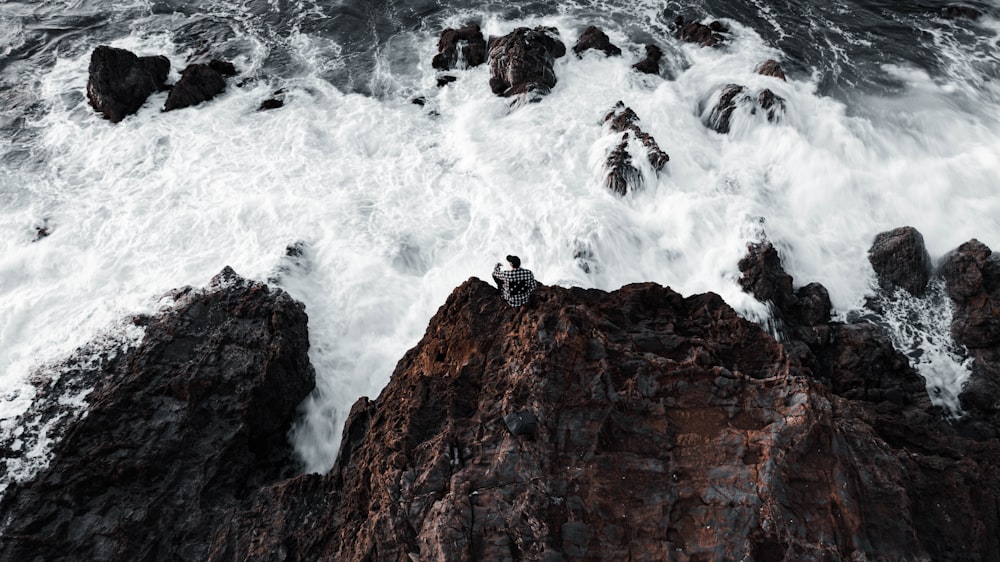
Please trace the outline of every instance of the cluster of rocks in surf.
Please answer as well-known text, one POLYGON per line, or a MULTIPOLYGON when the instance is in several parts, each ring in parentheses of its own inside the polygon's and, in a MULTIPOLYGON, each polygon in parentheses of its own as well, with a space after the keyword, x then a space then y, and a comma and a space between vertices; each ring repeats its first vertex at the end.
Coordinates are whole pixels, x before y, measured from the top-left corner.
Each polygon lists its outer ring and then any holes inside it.
MULTIPOLYGON (((95 374, 86 414, 68 423, 48 465, 31 480, 11 485, 0 502, 0 559, 399 560, 762 560, 997 560, 1000 552, 1000 426, 996 399, 1000 260, 974 239, 947 255, 931 275, 943 275, 956 308, 952 331, 979 365, 963 397, 967 417, 955 422, 931 404, 923 381, 877 323, 833 321, 828 293, 818 282, 796 288, 773 245, 763 237, 739 264, 743 288, 770 304, 783 325, 781 342, 710 293, 685 296, 651 282, 610 291, 541 286, 531 307, 509 308, 493 286, 472 277, 456 289, 433 317, 422 340, 403 356, 379 397, 358 399, 346 421, 339 458, 330 473, 290 475, 288 429, 313 382, 304 309, 283 292, 224 271, 204 290, 180 289, 173 307, 154 317, 136 319, 147 328, 144 340, 95 374)), ((869 257, 886 293, 901 290, 919 294, 928 276, 926 253, 916 230, 905 228, 878 236, 869 257)))
POLYGON ((194 63, 187 66, 176 83, 168 86, 167 81, 170 70, 170 61, 164 56, 138 56, 128 50, 101 45, 95 48, 91 55, 87 88, 87 97, 92 107, 113 123, 118 123, 128 116, 136 113, 146 102, 149 96, 157 92, 169 91, 163 110, 168 111, 193 106, 212 99, 226 89, 225 78, 237 75, 237 71, 232 63, 216 59, 212 59, 205 63, 194 63))
MULTIPOLYGON (((437 52, 431 65, 444 73, 438 77, 437 86, 443 87, 458 80, 453 71, 488 64, 490 69, 489 85, 493 93, 502 97, 514 98, 512 105, 541 101, 557 84, 555 61, 568 52, 558 29, 550 27, 518 28, 504 36, 485 38, 479 25, 471 24, 464 27, 446 29, 440 33, 437 52)), ((628 144, 630 138, 637 139, 647 147, 651 168, 658 174, 669 159, 649 134, 641 131, 636 124, 638 120, 633 111, 621 103, 612 111, 632 116, 629 126, 609 126, 610 133, 623 135, 606 154, 604 171, 605 185, 621 196, 642 186, 642 175, 632 162, 628 144)), ((770 123, 779 120, 785 109, 785 100, 768 89, 764 89, 751 96, 747 87, 731 84, 714 94, 714 100, 705 117, 706 126, 720 133, 728 133, 733 112, 742 107, 752 114, 762 110, 770 123)), ((714 48, 723 44, 730 31, 719 21, 703 24, 678 18, 675 23, 677 40, 714 48)), ((622 57, 623 52, 602 29, 592 25, 584 29, 571 49, 577 57, 583 57, 589 50, 607 57, 622 57)), ((637 73, 659 76, 664 52, 657 44, 646 44, 644 58, 631 65, 637 73)), ((767 60, 758 67, 756 72, 785 81, 785 75, 777 61, 767 60)), ((419 96, 413 102, 425 106, 427 99, 419 96)), ((602 123, 611 123, 610 114, 602 123)))

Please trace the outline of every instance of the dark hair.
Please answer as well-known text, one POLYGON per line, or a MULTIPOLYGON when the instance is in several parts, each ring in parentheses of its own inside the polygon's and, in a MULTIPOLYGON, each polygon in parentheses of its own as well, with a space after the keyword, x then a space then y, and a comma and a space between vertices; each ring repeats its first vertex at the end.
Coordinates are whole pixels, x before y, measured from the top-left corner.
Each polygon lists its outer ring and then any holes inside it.
POLYGON ((509 255, 505 258, 511 266, 515 268, 519 268, 521 263, 520 257, 513 255, 509 255))

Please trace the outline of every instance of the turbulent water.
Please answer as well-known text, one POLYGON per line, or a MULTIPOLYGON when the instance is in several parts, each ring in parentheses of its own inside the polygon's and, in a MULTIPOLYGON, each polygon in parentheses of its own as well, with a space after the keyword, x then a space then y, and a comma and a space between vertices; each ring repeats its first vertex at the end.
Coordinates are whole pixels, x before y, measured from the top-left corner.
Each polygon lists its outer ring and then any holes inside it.
MULTIPOLYGON (((209 0, 205 2, 68 0, 0 3, 0 432, 24 432, 14 421, 35 396, 30 380, 40 372, 60 377, 59 363, 87 341, 133 344, 143 336, 128 318, 166 306, 159 296, 174 287, 204 285, 227 264, 246 277, 272 281, 306 304, 318 386, 291 437, 308 471, 324 471, 333 464, 348 407, 361 395, 377 396, 404 350, 414 345, 452 288, 471 276, 488 279, 494 263, 514 252, 543 283, 614 289, 630 282, 655 281, 685 294, 714 291, 749 319, 766 322, 766 308, 739 290, 737 262, 762 231, 778 248, 797 285, 819 280, 829 289, 837 315, 857 310, 875 286, 866 253, 876 233, 907 224, 921 231, 935 260, 971 237, 1000 249, 1000 25, 998 4, 969 4, 984 13, 977 19, 944 17, 945 4, 862 0, 796 2, 780 0, 658 2, 626 0, 543 2, 209 0), (490 93, 487 66, 449 72, 458 80, 440 89, 431 62, 441 30, 473 22, 495 37, 521 26, 554 25, 569 48, 589 24, 599 25, 624 52, 619 58, 592 52, 556 60, 557 86, 542 102, 517 106, 490 93), (232 60, 240 71, 223 96, 195 108, 161 114, 165 94, 155 94, 139 113, 114 126, 90 109, 85 93, 90 52, 101 43, 171 59, 171 82, 189 61, 208 56, 232 60), (633 109, 671 159, 660 176, 645 168, 645 187, 621 198, 604 187, 601 164, 615 139, 600 120, 619 99, 633 109), (728 82, 770 89, 787 101, 780 121, 738 112, 728 136, 703 125, 707 100, 728 82), (670 26, 677 14, 702 21, 722 19, 732 31, 725 46, 713 49, 678 43, 670 26), (653 42, 666 52, 659 76, 640 75, 629 69, 653 42), (780 60, 789 81, 757 75, 756 65, 769 58, 780 60), (285 106, 258 113, 260 103, 281 89, 285 106)), ((950 310, 939 290, 923 301, 903 300, 888 315, 897 345, 914 358, 936 400, 952 409, 968 368, 947 335, 950 310)), ((45 439, 9 462, 10 475, 23 475, 44 458, 45 439)))

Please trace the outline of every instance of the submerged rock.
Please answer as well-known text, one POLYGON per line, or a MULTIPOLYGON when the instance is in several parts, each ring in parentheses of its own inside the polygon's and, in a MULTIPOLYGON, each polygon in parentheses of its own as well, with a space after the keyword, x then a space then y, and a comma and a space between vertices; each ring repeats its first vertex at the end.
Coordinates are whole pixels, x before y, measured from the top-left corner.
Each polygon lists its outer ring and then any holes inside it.
POLYGON ((617 56, 621 55, 621 49, 610 42, 610 38, 600 29, 595 26, 589 26, 580 37, 574 46, 573 51, 576 55, 580 56, 584 51, 592 49, 601 51, 608 56, 617 56))
POLYGON ((785 75, 779 63, 772 59, 770 59, 757 66, 756 71, 757 73, 765 76, 769 76, 781 79, 784 82, 786 79, 785 75))
POLYGON ((502 37, 490 39, 488 59, 491 71, 490 86, 494 94, 504 97, 526 94, 538 96, 547 94, 557 82, 553 66, 555 59, 565 55, 566 49, 559 37, 558 30, 550 27, 537 27, 532 29, 521 27, 502 37))
POLYGON ((630 284, 615 291, 541 286, 531 307, 508 308, 493 286, 474 278, 457 287, 431 320, 421 341, 404 355, 378 398, 357 400, 345 424, 339 460, 330 472, 278 479, 288 450, 283 435, 292 411, 310 385, 303 309, 284 294, 224 272, 210 292, 181 291, 178 307, 151 321, 142 349, 128 356, 91 398, 88 416, 68 432, 50 468, 3 499, 0 559, 394 560, 995 560, 1000 548, 1000 442, 964 439, 930 407, 920 379, 875 325, 829 323, 826 291, 814 283, 796 290, 764 247, 755 262, 773 270, 750 287, 770 288, 810 341, 777 341, 710 293, 685 297, 655 283, 630 284))
POLYGON ((942 259, 940 269, 946 283, 946 290, 954 306, 951 327, 951 333, 956 343, 964 347, 973 361, 970 379, 959 397, 964 408, 974 415, 990 420, 994 426, 1000 427, 1000 257, 979 240, 972 239, 951 252, 942 259))
POLYGON ((704 120, 706 126, 722 134, 730 133, 733 113, 740 108, 752 115, 756 114, 761 109, 769 122, 776 122, 785 110, 785 100, 768 89, 761 90, 755 98, 751 96, 747 88, 738 84, 728 84, 716 93, 718 97, 704 120))
POLYGON ((92 107, 113 123, 119 122, 129 115, 136 113, 152 93, 165 89, 165 84, 170 67, 170 61, 165 56, 153 56, 139 57, 127 50, 102 45, 94 49, 91 56, 87 89, 87 97, 92 107))

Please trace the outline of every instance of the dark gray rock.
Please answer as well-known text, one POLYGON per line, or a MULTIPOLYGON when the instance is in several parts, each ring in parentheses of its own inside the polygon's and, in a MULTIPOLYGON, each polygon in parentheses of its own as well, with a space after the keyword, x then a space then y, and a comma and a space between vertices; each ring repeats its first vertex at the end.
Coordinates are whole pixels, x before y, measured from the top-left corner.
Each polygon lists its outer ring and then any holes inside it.
POLYGON ((566 49, 559 37, 558 30, 548 27, 537 27, 532 29, 521 27, 502 37, 489 39, 488 58, 491 72, 490 85, 492 92, 498 96, 507 97, 529 93, 538 96, 548 94, 558 81, 554 71, 554 60, 565 55, 566 49))
POLYGON ((299 404, 314 387, 314 374, 309 361, 305 308, 283 292, 241 278, 227 266, 204 291, 187 288, 176 292, 176 306, 146 321, 146 335, 140 346, 112 363, 95 379, 97 386, 87 398, 87 415, 72 422, 55 448, 51 464, 30 481, 12 486, 0 502, 0 560, 206 560, 213 535, 227 520, 226 511, 259 488, 279 481, 293 466, 287 435, 299 404))
POLYGON ((158 56, 138 57, 130 51, 101 45, 93 50, 89 67, 89 76, 87 86, 87 96, 92 107, 113 123, 119 122, 129 115, 136 113, 152 93, 165 89, 165 83, 170 67, 170 62, 166 57, 158 56))
POLYGON ((868 253, 868 258, 874 269, 880 286, 890 292, 900 287, 916 297, 924 294, 933 269, 930 257, 925 247, 922 235, 913 227, 902 227, 877 234, 868 253))

